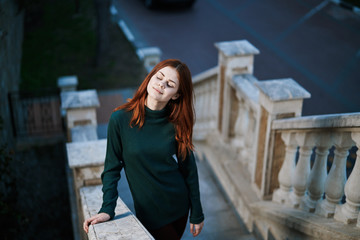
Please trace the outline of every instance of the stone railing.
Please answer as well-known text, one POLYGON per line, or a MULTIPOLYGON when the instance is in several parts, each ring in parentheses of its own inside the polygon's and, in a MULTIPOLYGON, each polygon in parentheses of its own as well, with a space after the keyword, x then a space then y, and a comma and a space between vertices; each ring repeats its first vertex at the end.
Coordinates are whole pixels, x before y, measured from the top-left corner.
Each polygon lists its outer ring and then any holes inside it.
MULTIPOLYGON (((74 236, 74 240, 83 239, 97 240, 104 239, 154 239, 119 197, 115 211, 115 218, 107 222, 90 226, 88 235, 83 231, 82 224, 85 219, 96 214, 102 205, 101 176, 104 167, 107 139, 98 139, 97 130, 96 109, 99 105, 98 97, 95 90, 77 91, 73 89, 67 90, 65 86, 61 94, 62 105, 62 109, 65 115, 68 138, 69 142, 66 145, 68 163, 67 172, 74 236)), ((75 82, 70 81, 72 85, 75 82)))
POLYGON ((254 55, 260 52, 246 40, 241 41, 223 42, 215 44, 219 51, 219 61, 218 66, 194 77, 195 103, 197 119, 194 129, 194 138, 197 151, 206 159, 237 212, 251 231, 258 232, 262 238, 289 239, 293 237, 313 239, 356 239, 355 236, 360 236, 359 219, 360 193, 354 182, 359 182, 359 164, 356 164, 347 182, 345 169, 348 150, 359 142, 358 132, 360 120, 359 114, 348 114, 328 116, 301 117, 303 100, 311 95, 292 78, 260 81, 252 75, 254 55), (328 175, 326 169, 327 151, 335 145, 333 165, 328 175), (310 155, 315 151, 316 158, 311 169, 310 155), (347 200, 344 204, 339 204, 344 192, 347 200), (322 200, 324 191, 326 197, 322 200), (294 159, 299 154, 298 160, 294 159), (313 224, 310 228, 309 221, 313 224))

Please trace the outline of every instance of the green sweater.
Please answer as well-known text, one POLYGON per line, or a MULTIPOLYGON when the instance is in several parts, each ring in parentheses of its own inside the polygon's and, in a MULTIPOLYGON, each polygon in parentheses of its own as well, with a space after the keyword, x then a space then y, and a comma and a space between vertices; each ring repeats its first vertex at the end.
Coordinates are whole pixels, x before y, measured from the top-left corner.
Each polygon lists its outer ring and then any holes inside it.
POLYGON ((174 125, 168 121, 166 108, 157 112, 145 107, 145 122, 142 128, 128 126, 133 113, 120 110, 112 113, 108 126, 107 146, 104 170, 101 177, 103 185, 103 203, 99 212, 108 213, 112 219, 118 196, 117 185, 120 178, 120 171, 124 168, 132 195, 137 218, 141 221, 144 226, 149 229, 157 229, 187 214, 190 208, 190 222, 196 224, 201 223, 204 219, 200 199, 197 169, 194 156, 192 151, 184 161, 176 161, 176 145, 174 125))

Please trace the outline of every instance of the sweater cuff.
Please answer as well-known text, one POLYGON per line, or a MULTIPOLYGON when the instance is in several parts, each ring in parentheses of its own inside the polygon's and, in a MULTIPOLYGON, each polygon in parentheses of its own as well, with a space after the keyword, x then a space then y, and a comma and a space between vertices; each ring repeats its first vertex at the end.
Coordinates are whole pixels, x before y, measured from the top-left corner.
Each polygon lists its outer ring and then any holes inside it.
POLYGON ((190 223, 194 224, 198 224, 204 221, 204 215, 203 215, 199 217, 190 217, 190 223))
POLYGON ((101 208, 98 213, 98 214, 101 213, 105 213, 109 215, 110 216, 110 220, 114 218, 115 214, 115 212, 105 208, 101 208))

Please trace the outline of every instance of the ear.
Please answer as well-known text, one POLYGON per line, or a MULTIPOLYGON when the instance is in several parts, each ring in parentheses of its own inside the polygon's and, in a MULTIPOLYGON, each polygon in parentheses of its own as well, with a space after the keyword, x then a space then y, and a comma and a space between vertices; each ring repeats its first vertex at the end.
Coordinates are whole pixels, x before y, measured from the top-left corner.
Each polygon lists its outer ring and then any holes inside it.
POLYGON ((178 93, 177 93, 170 99, 175 100, 181 95, 178 93))

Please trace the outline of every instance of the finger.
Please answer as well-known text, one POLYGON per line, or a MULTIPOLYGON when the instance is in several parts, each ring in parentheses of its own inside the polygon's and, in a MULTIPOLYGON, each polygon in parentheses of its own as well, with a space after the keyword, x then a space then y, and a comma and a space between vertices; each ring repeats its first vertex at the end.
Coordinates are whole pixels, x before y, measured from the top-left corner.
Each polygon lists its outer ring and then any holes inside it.
POLYGON ((194 234, 194 237, 198 235, 200 232, 199 225, 195 225, 195 230, 193 236, 194 234))
POLYGON ((191 222, 190 224, 190 233, 194 234, 193 233, 194 226, 191 222))

